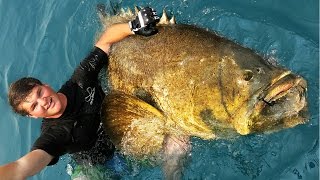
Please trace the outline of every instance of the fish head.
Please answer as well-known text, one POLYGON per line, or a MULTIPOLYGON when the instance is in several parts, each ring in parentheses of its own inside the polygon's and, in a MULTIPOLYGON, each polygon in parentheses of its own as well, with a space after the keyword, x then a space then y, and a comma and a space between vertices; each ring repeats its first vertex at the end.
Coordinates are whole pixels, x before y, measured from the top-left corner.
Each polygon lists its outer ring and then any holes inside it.
POLYGON ((288 72, 281 75, 280 78, 275 81, 262 91, 258 97, 258 101, 255 105, 255 107, 251 116, 252 122, 251 131, 257 132, 261 131, 272 130, 276 130, 280 129, 293 127, 299 124, 302 124, 306 122, 308 118, 307 105, 306 95, 307 89, 307 84, 305 80, 301 77, 288 72))
POLYGON ((297 125, 306 123, 308 119, 308 112, 306 95, 307 89, 307 83, 305 79, 288 71, 284 71, 283 73, 277 76, 265 87, 258 90, 251 97, 248 101, 249 101, 248 106, 251 108, 247 112, 245 120, 245 126, 240 123, 243 126, 235 125, 236 130, 243 135, 255 132, 271 132, 293 127, 297 125))
POLYGON ((256 132, 271 132, 305 123, 308 119, 307 97, 307 83, 304 78, 277 64, 272 58, 266 59, 249 49, 240 47, 236 45, 229 45, 230 59, 234 61, 233 72, 229 72, 228 77, 235 77, 231 80, 236 85, 232 85, 235 89, 239 89, 238 94, 240 94, 237 98, 242 100, 236 106, 236 110, 231 113, 231 122, 238 133, 244 135, 256 132), (236 75, 229 74, 234 72, 236 75))

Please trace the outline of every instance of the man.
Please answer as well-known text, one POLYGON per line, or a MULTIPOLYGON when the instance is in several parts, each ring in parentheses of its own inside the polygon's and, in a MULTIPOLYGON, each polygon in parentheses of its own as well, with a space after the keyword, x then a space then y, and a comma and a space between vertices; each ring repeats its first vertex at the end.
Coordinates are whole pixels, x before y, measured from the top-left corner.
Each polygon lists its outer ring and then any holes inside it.
POLYGON ((36 141, 33 146, 31 151, 16 161, 7 164, 0 167, 0 179, 24 179, 37 173, 42 170, 45 166, 54 164, 58 161, 60 156, 67 153, 87 152, 95 148, 101 152, 99 155, 106 157, 94 163, 102 163, 113 154, 114 148, 112 144, 107 140, 101 127, 100 114, 100 107, 104 97, 105 96, 98 80, 98 74, 102 67, 108 63, 108 56, 109 50, 112 44, 119 41, 128 36, 134 34, 149 36, 158 32, 155 26, 159 19, 155 11, 150 8, 145 8, 140 10, 136 19, 129 22, 129 24, 117 24, 110 27, 105 31, 95 45, 94 49, 80 64, 75 70, 70 80, 65 83, 57 93, 50 86, 45 84, 34 78, 23 78, 15 82, 10 86, 9 95, 9 101, 14 111, 24 116, 28 116, 36 118, 43 118, 40 137, 36 141))

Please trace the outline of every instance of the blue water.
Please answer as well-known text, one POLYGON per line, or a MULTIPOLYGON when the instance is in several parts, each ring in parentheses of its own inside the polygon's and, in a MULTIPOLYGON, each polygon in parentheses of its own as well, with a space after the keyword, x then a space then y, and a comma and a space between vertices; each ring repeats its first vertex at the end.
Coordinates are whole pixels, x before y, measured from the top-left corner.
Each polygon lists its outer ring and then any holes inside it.
MULTIPOLYGON (((149 5, 157 9, 160 14, 164 6, 169 13, 175 15, 178 23, 195 24, 204 28, 215 30, 221 35, 253 49, 268 58, 272 58, 280 64, 305 77, 308 82, 308 100, 310 112, 310 123, 290 129, 271 134, 262 134, 246 136, 233 141, 204 141, 196 138, 192 140, 193 145, 192 158, 186 168, 184 175, 185 179, 271 179, 299 179, 314 180, 319 179, 319 45, 319 2, 315 0, 230 0, 226 1, 216 0, 205 1, 191 0, 147 0, 145 1, 111 1, 118 2, 123 7, 138 5, 149 5)), ((49 84, 55 89, 59 89, 61 84, 67 80, 74 68, 90 49, 94 42, 95 34, 101 29, 95 9, 98 0, 70 0, 66 1, 48 0, 44 1, 32 0, 28 1, 20 0, 8 1, 0 0, 0 50, 1 54, 0 65, 0 114, 0 136, 1 140, 0 153, 0 165, 15 160, 28 152, 33 142, 39 134, 40 120, 33 120, 15 115, 10 109, 6 97, 9 84, 20 77, 27 76, 34 76, 49 84)), ((44 170, 30 179, 34 180, 43 179, 49 180, 64 179, 70 179, 65 169, 69 161, 68 156, 64 156, 57 165, 44 170)), ((133 174, 127 175, 122 179, 162 179, 161 167, 137 169, 133 174)), ((104 2, 110 5, 110 0, 104 2)))

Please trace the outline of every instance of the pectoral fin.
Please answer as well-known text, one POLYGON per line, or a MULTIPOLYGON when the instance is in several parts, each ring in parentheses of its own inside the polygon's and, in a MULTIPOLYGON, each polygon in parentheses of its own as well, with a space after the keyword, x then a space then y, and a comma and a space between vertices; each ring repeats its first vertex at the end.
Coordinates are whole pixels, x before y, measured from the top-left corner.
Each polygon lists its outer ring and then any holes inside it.
POLYGON ((131 96, 121 92, 113 92, 106 96, 102 106, 102 122, 103 122, 107 133, 117 148, 121 150, 124 154, 139 158, 157 154, 161 150, 165 134, 165 130, 164 126, 165 122, 165 118, 161 112, 149 104, 133 96, 131 96))

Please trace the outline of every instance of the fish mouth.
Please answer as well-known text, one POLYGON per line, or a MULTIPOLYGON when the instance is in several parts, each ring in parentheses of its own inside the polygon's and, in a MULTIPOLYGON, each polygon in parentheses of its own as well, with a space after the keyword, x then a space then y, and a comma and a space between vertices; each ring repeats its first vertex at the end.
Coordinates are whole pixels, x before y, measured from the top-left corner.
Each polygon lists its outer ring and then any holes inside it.
POLYGON ((279 99, 285 96, 292 91, 289 90, 297 89, 298 94, 300 97, 304 97, 306 93, 307 88, 307 84, 305 80, 301 77, 293 74, 289 71, 282 74, 277 78, 271 82, 271 83, 262 93, 259 97, 259 100, 261 100, 266 104, 270 106, 273 106, 276 102, 279 99))
POLYGON ((292 73, 289 71, 283 73, 271 82, 261 93, 258 97, 258 101, 255 105, 253 112, 251 115, 252 121, 251 131, 261 131, 277 129, 284 128, 293 127, 299 124, 305 123, 308 115, 307 110, 307 99, 306 101, 307 82, 303 78, 292 73))

